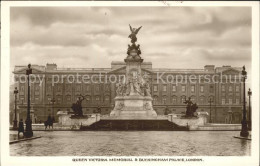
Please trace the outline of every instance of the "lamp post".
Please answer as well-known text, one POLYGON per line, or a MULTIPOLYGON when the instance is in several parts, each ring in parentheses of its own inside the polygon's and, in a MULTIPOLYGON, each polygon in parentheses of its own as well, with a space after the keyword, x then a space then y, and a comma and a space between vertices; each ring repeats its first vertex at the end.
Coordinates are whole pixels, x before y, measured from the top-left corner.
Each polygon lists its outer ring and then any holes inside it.
POLYGON ((25 137, 31 137, 33 136, 32 127, 32 121, 30 117, 30 74, 32 74, 31 64, 28 65, 28 70, 27 68, 26 73, 28 81, 28 94, 27 109, 27 113, 26 124, 26 128, 24 134, 25 137))
POLYGON ((211 114, 211 104, 213 101, 213 99, 211 98, 209 99, 210 109, 210 116, 209 123, 212 123, 211 114))
POLYGON ((248 120, 248 130, 251 131, 251 98, 252 92, 250 88, 249 88, 248 92, 249 100, 249 113, 248 117, 249 115, 248 120))
POLYGON ((247 73, 245 69, 245 66, 243 66, 242 75, 243 81, 242 79, 243 83, 243 118, 241 122, 242 126, 241 133, 240 131, 240 136, 244 137, 248 137, 249 134, 248 131, 246 116, 246 93, 245 82, 247 77, 247 73))
POLYGON ((53 123, 55 121, 54 114, 54 103, 56 102, 54 96, 51 100, 52 106, 52 117, 53 123))
POLYGON ((17 128, 17 95, 18 91, 16 86, 14 91, 15 97, 15 115, 13 123, 13 129, 16 130, 17 128))

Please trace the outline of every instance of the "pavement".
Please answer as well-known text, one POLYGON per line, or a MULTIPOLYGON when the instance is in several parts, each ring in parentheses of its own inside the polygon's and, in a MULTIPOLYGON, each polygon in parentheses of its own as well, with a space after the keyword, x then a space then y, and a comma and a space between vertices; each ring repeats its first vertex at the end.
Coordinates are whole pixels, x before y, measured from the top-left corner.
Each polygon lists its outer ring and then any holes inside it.
POLYGON ((9 141, 9 144, 19 143, 19 142, 31 140, 41 138, 41 136, 38 136, 36 137, 24 138, 12 141, 9 141))

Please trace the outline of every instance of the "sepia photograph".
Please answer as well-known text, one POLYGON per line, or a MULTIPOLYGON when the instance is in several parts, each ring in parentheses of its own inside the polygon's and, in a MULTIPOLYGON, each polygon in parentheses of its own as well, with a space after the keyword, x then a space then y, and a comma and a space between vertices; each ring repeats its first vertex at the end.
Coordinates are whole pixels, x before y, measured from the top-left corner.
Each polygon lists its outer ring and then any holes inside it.
MULTIPOLYGON (((147 164, 152 161, 156 165, 170 165, 174 164, 201 165, 212 162, 218 165, 259 165, 259 103, 259 3, 241 2, 243 4, 220 3, 216 5, 207 5, 199 3, 157 1, 148 3, 128 2, 127 4, 116 2, 111 4, 90 2, 60 4, 50 2, 46 5, 42 2, 29 5, 25 3, 3 3, 2 18, 4 13, 7 17, 2 21, 1 36, 2 49, 1 58, 1 83, 1 151, 2 156, 8 156, 9 160, 5 159, 4 164, 12 166, 11 158, 25 164, 32 159, 35 166, 37 157, 59 157, 58 162, 63 159, 70 164, 112 164, 116 162, 139 164, 147 164)), ((47 162, 40 158, 42 163, 47 162)), ((47 161, 56 161, 54 158, 47 161)))

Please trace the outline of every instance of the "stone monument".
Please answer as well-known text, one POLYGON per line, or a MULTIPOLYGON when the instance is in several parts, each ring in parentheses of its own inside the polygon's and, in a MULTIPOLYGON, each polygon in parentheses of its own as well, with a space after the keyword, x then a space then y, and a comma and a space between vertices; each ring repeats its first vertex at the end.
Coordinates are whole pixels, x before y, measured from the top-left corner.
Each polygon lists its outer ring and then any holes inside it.
POLYGON ((118 82, 116 86, 118 87, 116 91, 117 95, 115 98, 115 108, 111 111, 110 116, 112 116, 124 119, 144 119, 151 118, 157 116, 157 114, 154 110, 152 104, 153 100, 150 93, 150 87, 149 80, 143 77, 141 67, 143 60, 140 55, 141 54, 140 45, 136 45, 137 38, 136 36, 141 27, 137 29, 130 26, 131 33, 129 36, 132 44, 128 45, 127 56, 124 60, 126 64, 126 79, 122 82, 118 82))
POLYGON ((206 122, 207 117, 202 114, 196 112, 197 108, 197 105, 192 103, 191 98, 190 98, 183 103, 187 104, 185 116, 179 116, 174 114, 170 114, 170 109, 166 107, 164 116, 157 116, 152 104, 153 99, 151 95, 149 78, 143 71, 141 67, 143 60, 141 57, 141 52, 140 45, 136 44, 137 40, 137 35, 142 27, 136 28, 132 28, 129 24, 131 33, 128 37, 131 39, 131 45, 128 45, 127 56, 124 60, 126 65, 125 80, 116 82, 116 91, 115 104, 111 107, 113 108, 109 116, 100 116, 101 111, 99 106, 96 112, 88 117, 83 115, 81 103, 84 99, 84 95, 78 98, 77 102, 72 105, 74 115, 70 115, 69 113, 58 112, 59 118, 59 123, 61 126, 68 127, 72 130, 123 130, 163 130, 167 131, 180 130, 197 130, 201 126, 203 126, 206 122))

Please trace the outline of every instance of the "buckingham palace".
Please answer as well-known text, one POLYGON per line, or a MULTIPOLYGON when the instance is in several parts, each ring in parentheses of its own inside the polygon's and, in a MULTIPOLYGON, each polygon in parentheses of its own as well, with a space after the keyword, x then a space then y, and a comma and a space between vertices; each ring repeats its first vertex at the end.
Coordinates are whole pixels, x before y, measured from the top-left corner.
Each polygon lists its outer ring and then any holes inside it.
MULTIPOLYGON (((242 116, 242 84, 240 78, 242 68, 228 66, 216 67, 213 65, 207 65, 200 69, 181 69, 159 68, 153 68, 151 62, 143 62, 141 66, 142 72, 149 77, 154 109, 158 115, 170 114, 171 113, 179 114, 185 112, 186 105, 183 103, 186 98, 190 98, 193 103, 197 103, 199 112, 208 112, 213 123, 240 123, 242 116), (175 82, 169 82, 169 78, 176 76, 175 82), (214 81, 208 83, 205 76, 207 76, 214 81), (191 79, 186 79, 190 76, 194 77, 191 79), (178 81, 182 76, 182 81, 178 81)), ((60 68, 55 64, 46 64, 46 66, 32 65, 32 72, 35 76, 30 78, 31 100, 31 105, 32 119, 34 123, 42 122, 47 119, 47 115, 53 115, 57 120, 57 111, 70 111, 72 103, 75 103, 77 99, 80 95, 84 95, 86 99, 82 102, 83 114, 90 114, 95 112, 98 107, 101 108, 101 115, 104 116, 110 113, 114 106, 114 99, 116 95, 116 81, 111 80, 108 75, 120 76, 124 75, 126 68, 125 62, 111 62, 111 68, 60 68), (76 75, 80 78, 84 75, 88 75, 88 79, 93 77, 97 81, 87 82, 67 82, 72 78, 67 77, 76 75), (96 78, 92 76, 101 76, 96 78)), ((13 88, 16 87, 20 91, 17 95, 17 99, 18 117, 25 119, 27 107, 27 89, 28 85, 26 75, 27 66, 15 66, 13 73, 15 81, 13 88)), ((11 115, 11 120, 13 115, 13 107, 10 107, 11 115)))

